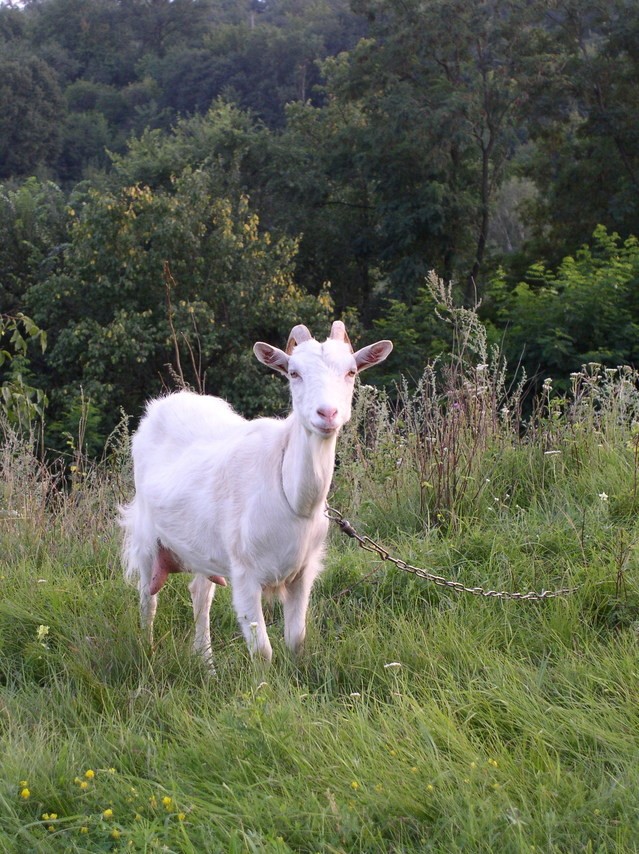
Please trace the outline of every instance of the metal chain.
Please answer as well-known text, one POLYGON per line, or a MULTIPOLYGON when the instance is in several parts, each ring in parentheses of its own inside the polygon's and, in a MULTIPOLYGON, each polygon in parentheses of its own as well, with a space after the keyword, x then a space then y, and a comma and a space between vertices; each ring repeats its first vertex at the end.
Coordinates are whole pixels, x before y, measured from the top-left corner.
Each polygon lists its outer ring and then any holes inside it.
POLYGON ((394 557, 384 548, 366 535, 360 535, 347 519, 339 511, 327 505, 325 511, 325 516, 332 521, 348 536, 356 540, 358 544, 363 550, 374 553, 383 561, 390 562, 400 570, 411 574, 440 586, 459 592, 469 593, 477 596, 507 600, 517 600, 536 601, 570 595, 580 588, 577 587, 562 588, 554 590, 530 591, 525 593, 519 592, 490 590, 480 587, 468 587, 460 582, 431 573, 422 568, 416 567, 399 558, 394 557))

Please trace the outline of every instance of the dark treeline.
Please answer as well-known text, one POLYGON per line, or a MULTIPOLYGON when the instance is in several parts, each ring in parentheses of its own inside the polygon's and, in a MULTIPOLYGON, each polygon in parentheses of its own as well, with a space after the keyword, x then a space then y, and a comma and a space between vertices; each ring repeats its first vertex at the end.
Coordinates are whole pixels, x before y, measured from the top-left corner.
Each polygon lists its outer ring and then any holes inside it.
POLYGON ((248 415, 282 406, 282 387, 252 362, 249 345, 258 338, 280 343, 294 322, 305 321, 320 334, 334 315, 345 316, 355 337, 374 326, 397 343, 386 379, 419 375, 426 360, 451 344, 424 279, 431 269, 455 284, 460 302, 475 305, 512 365, 523 363, 530 377, 566 379, 585 362, 637 363, 639 344, 639 50, 639 3, 621 0, 585 4, 573 0, 175 0, 28 0, 23 6, 0 6, 0 310, 6 331, 0 381, 9 414, 41 388, 48 398, 49 441, 57 444, 73 428, 83 401, 90 399, 87 434, 97 446, 124 410, 137 416, 146 397, 173 382, 176 369, 192 384, 225 396, 248 415), (21 312, 32 318, 49 336, 45 352, 15 350, 7 318, 21 312))

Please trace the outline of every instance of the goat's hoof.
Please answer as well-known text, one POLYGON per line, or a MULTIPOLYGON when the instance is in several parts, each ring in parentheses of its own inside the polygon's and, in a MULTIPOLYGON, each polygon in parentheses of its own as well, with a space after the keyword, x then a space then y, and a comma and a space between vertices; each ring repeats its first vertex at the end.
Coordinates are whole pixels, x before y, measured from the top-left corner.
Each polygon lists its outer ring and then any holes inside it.
POLYGON ((202 661, 209 676, 213 676, 216 675, 216 670, 213 659, 213 656, 210 648, 206 649, 202 649, 198 647, 193 647, 193 654, 202 661))
POLYGON ((266 667, 270 666, 272 659, 272 649, 271 646, 259 648, 252 653, 251 656, 254 665, 266 667))

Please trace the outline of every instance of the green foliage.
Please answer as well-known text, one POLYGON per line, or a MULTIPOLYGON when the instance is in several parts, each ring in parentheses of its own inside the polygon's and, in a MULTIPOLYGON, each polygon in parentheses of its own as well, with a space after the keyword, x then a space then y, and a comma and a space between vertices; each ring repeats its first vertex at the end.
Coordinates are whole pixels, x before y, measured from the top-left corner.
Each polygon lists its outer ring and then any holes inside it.
POLYGON ((127 184, 145 184, 155 189, 170 188, 173 178, 187 169, 203 169, 215 176, 219 192, 243 192, 252 189, 251 174, 263 168, 270 143, 268 132, 250 116, 231 104, 218 98, 204 116, 196 116, 178 121, 169 135, 157 130, 147 130, 138 138, 129 139, 126 153, 112 157, 118 181, 127 184))
POLYGON ((121 406, 129 413, 139 413, 146 398, 172 380, 168 365, 176 369, 176 347, 187 382, 224 396, 247 414, 283 406, 282 389, 275 379, 265 378, 247 355, 254 340, 284 341, 292 325, 302 319, 315 326, 327 324, 331 306, 328 294, 317 299, 307 296, 295 285, 291 274, 296 245, 289 239, 274 240, 259 228, 259 221, 245 196, 220 197, 216 172, 186 168, 164 188, 155 191, 144 185, 125 186, 116 192, 91 192, 72 228, 63 271, 30 288, 28 301, 35 318, 48 325, 51 339, 49 362, 58 379, 52 401, 58 416, 75 398, 79 384, 104 416, 109 429, 121 406))
POLYGON ((0 313, 0 412, 11 424, 19 426, 23 430, 28 431, 34 421, 43 419, 47 398, 44 392, 30 384, 31 378, 27 356, 30 342, 39 343, 41 352, 45 351, 47 340, 46 332, 38 327, 31 318, 21 313, 14 316, 0 313))
POLYGON ((531 78, 540 83, 539 55, 544 51, 543 3, 503 2, 488 4, 471 4, 450 0, 428 4, 392 1, 357 4, 372 19, 372 38, 362 40, 349 54, 328 60, 325 65, 329 91, 341 102, 357 102, 363 123, 356 158, 374 192, 375 221, 378 229, 378 253, 392 276, 393 294, 405 299, 414 297, 419 281, 433 267, 448 279, 456 272, 463 279, 475 284, 483 262, 494 190, 499 184, 518 129, 525 123, 530 105, 531 78))
POLYGON ((287 110, 288 128, 272 143, 266 201, 267 209, 279 227, 291 234, 301 234, 298 274, 307 290, 316 293, 324 281, 330 281, 338 309, 355 308, 365 321, 369 322, 380 294, 387 289, 379 261, 372 189, 357 149, 367 145, 364 134, 365 122, 357 105, 344 104, 331 98, 321 110, 308 104, 291 104, 287 110))
POLYGON ((638 180, 639 158, 637 114, 639 105, 636 81, 639 70, 639 13, 635 4, 626 0, 611 0, 588 8, 577 3, 568 3, 562 23, 553 33, 564 58, 562 65, 557 67, 543 99, 544 108, 530 128, 536 145, 522 163, 522 170, 532 177, 541 192, 526 212, 535 232, 528 256, 543 257, 555 265, 573 247, 587 241, 597 225, 602 224, 626 237, 639 232, 638 180))
POLYGON ((301 4, 279 0, 275 3, 214 4, 206 0, 164 0, 120 3, 113 0, 48 0, 42 3, 26 3, 23 8, 0 9, 0 43, 9 47, 1 69, 4 87, 0 86, 0 104, 7 123, 0 148, 0 177, 23 175, 43 164, 55 170, 55 180, 71 183, 108 166, 104 149, 121 152, 130 133, 140 134, 148 127, 168 129, 181 117, 203 114, 220 95, 253 113, 273 127, 283 126, 285 105, 291 100, 319 100, 320 72, 316 62, 353 44, 363 27, 361 20, 350 11, 347 0, 322 0, 301 4))
POLYGON ((633 234, 639 234, 637 179, 639 16, 629 0, 605 0, 594 7, 515 0, 481 3, 380 0, 275 0, 270 2, 48 0, 0 9, 0 175, 8 181, 0 189, 0 308, 13 316, 22 311, 50 332, 51 348, 11 364, 15 382, 42 389, 52 399, 51 426, 59 446, 85 393, 95 406, 93 446, 108 432, 120 404, 133 412, 177 370, 178 380, 225 394, 246 412, 271 411, 284 403, 275 377, 264 383, 245 353, 253 337, 281 340, 292 322, 324 323, 331 306, 359 332, 374 327, 397 343, 382 382, 419 381, 425 363, 453 347, 451 334, 436 317, 438 301, 422 285, 431 268, 456 284, 466 307, 482 299, 481 311, 513 366, 521 357, 530 376, 553 375, 567 387, 567 375, 589 360, 612 366, 637 360, 636 260, 633 234), (578 249, 600 224, 589 249, 578 249))
POLYGON ((383 375, 378 384, 387 385, 400 376, 412 387, 417 386, 422 379, 425 365, 435 360, 443 354, 451 351, 455 334, 453 326, 446 324, 446 319, 451 320, 452 291, 446 292, 444 285, 433 272, 418 291, 414 302, 407 304, 399 300, 390 300, 383 316, 373 323, 380 337, 393 340, 394 350, 389 359, 386 369, 386 379, 383 375))
POLYGON ((18 51, 3 52, 0 61, 0 180, 15 175, 27 175, 41 167, 55 162, 60 142, 60 116, 63 111, 63 101, 56 74, 52 67, 37 55, 18 51))
POLYGON ((52 182, 30 178, 15 188, 7 184, 0 187, 0 302, 5 312, 15 312, 24 308, 24 295, 30 285, 51 273, 55 269, 67 238, 67 220, 66 199, 59 187, 52 182))
POLYGON ((624 240, 600 226, 596 230, 590 244, 582 246, 574 255, 565 257, 554 272, 540 262, 530 268, 524 281, 509 291, 503 274, 496 276, 491 285, 492 311, 498 326, 507 330, 504 339, 505 349, 511 363, 521 358, 530 376, 552 376, 565 382, 569 373, 579 370, 583 364, 594 362, 613 367, 625 363, 635 364, 639 355, 639 303, 636 298, 639 279, 639 242, 633 236, 624 240))
MULTIPOLYGON (((514 175, 525 175, 532 189, 526 204, 506 216, 526 219, 523 236, 533 231, 534 240, 517 260, 520 272, 536 257, 555 266, 601 223, 625 237, 639 231, 637 216, 636 110, 637 11, 629 0, 607 0, 590 10, 570 2, 554 13, 546 1, 500 0, 496 3, 412 2, 325 0, 224 3, 205 0, 118 3, 113 0, 48 0, 0 11, 0 38, 3 44, 6 132, 0 158, 0 174, 12 177, 46 169, 67 188, 83 178, 100 187, 111 165, 106 151, 124 155, 132 136, 140 154, 161 148, 172 128, 182 123, 181 146, 187 147, 186 119, 204 115, 221 98, 265 124, 243 115, 250 152, 241 159, 241 187, 273 234, 302 235, 296 264, 299 284, 314 295, 330 280, 339 311, 355 307, 367 326, 382 313, 386 298, 412 305, 425 275, 433 268, 464 287, 466 305, 486 288, 490 246, 495 246, 495 208, 514 175)), ((155 169, 147 156, 146 172, 172 171, 168 158, 155 169)), ((128 183, 156 184, 139 174, 128 183)))

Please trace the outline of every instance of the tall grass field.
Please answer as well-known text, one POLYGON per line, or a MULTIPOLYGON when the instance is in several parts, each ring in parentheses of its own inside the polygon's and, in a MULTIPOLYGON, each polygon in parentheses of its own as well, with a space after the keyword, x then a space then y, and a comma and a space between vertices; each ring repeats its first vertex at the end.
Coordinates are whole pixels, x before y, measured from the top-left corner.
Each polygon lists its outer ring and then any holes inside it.
POLYGON ((483 597, 435 586, 364 551, 333 527, 324 573, 313 592, 306 649, 297 661, 284 648, 279 608, 270 611, 274 661, 269 670, 252 663, 236 627, 228 590, 219 589, 212 611, 215 676, 190 651, 192 616, 186 577, 172 576, 161 595, 153 649, 147 646, 138 625, 137 592, 124 582, 119 561, 118 503, 131 496, 126 431, 114 435, 104 461, 90 464, 81 455, 64 471, 42 465, 28 440, 4 425, 0 464, 0 846, 2 852, 322 852, 631 852, 639 850, 639 637, 638 540, 639 396, 634 372, 586 366, 562 393, 548 381, 524 417, 518 389, 506 390, 500 365, 487 360, 455 360, 429 368, 415 390, 400 389, 392 402, 367 386, 360 387, 353 419, 341 438, 331 501, 360 529, 406 562, 472 587, 522 592, 575 588, 567 595, 533 601, 483 597))

